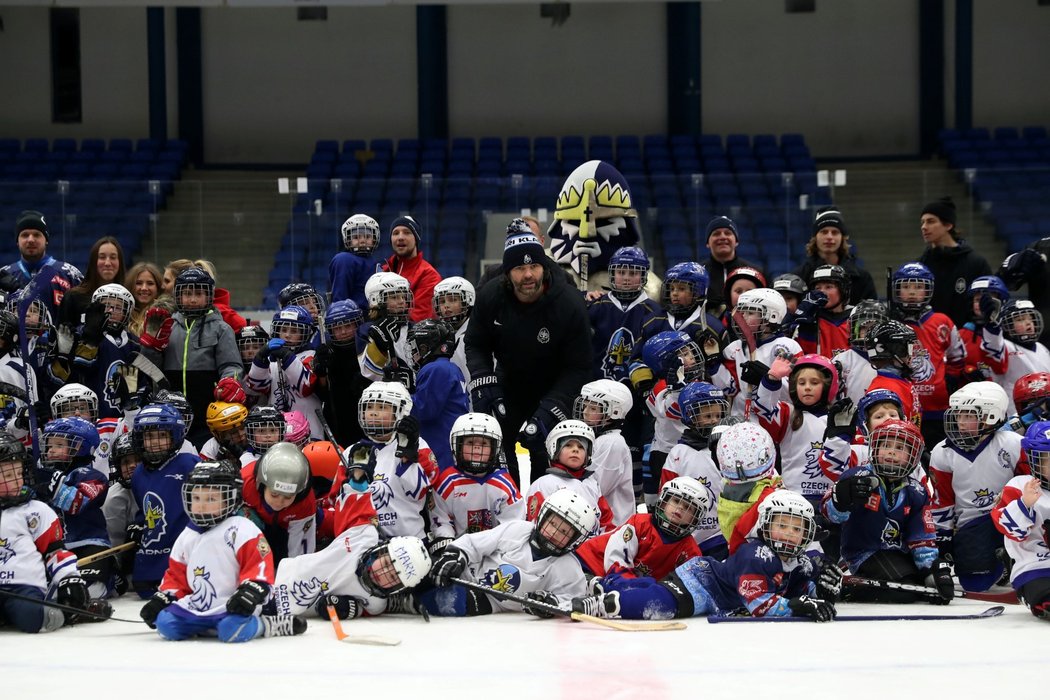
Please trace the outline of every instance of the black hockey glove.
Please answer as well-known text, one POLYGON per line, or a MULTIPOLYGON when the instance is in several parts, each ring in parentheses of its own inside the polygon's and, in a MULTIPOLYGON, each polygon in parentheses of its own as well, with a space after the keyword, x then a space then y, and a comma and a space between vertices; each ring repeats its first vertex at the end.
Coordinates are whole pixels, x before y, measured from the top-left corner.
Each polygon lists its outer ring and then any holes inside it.
POLYGON ((387 365, 384 369, 383 374, 383 381, 390 382, 394 382, 402 384, 410 394, 415 392, 416 388, 415 377, 415 372, 409 367, 391 365, 387 365))
POLYGON ((440 587, 448 586, 453 578, 459 577, 466 568, 468 561, 466 554, 457 548, 448 545, 441 553, 434 562, 430 574, 435 586, 440 587))
POLYGON ((825 622, 833 620, 837 614, 834 604, 829 601, 823 600, 806 595, 788 600, 788 605, 794 615, 801 617, 807 617, 816 622, 825 622))
POLYGON ((931 567, 926 581, 932 586, 936 588, 939 598, 931 598, 931 602, 935 604, 944 605, 948 604, 955 598, 954 586, 954 582, 950 563, 942 558, 938 558, 931 567))
POLYGON ((133 542, 138 546, 141 542, 144 530, 144 525, 136 523, 129 523, 126 528, 125 533, 127 542, 133 542))
POLYGON ((175 596, 163 591, 157 591, 153 595, 140 610, 140 616, 152 630, 156 628, 155 623, 159 613, 177 600, 175 596))
POLYGON ((498 420, 506 418, 507 413, 503 391, 498 382, 496 374, 483 374, 473 378, 468 387, 473 411, 490 414, 498 420))
POLYGON ((834 602, 837 599, 842 587, 843 573, 842 569, 835 564, 829 561, 825 561, 817 577, 816 584, 816 588, 817 596, 821 599, 834 602))
POLYGON ((769 366, 757 360, 750 360, 742 364, 740 370, 740 379, 744 382, 753 386, 758 386, 767 375, 770 370, 769 366))
POLYGON ((104 328, 108 315, 106 311, 105 305, 100 302, 91 302, 86 309, 84 317, 84 322, 81 332, 81 341, 89 346, 97 347, 101 344, 104 328))
POLYGON ((1043 272, 1046 261, 1042 254, 1031 248, 1027 248, 1008 256, 1004 261, 997 275, 1007 284, 1010 289, 1015 290, 1030 280, 1035 278, 1043 272))
POLYGON ((316 605, 316 611, 322 619, 329 619, 328 606, 331 606, 336 612, 336 616, 341 620, 353 619, 362 615, 364 611, 364 607, 359 600, 350 596, 340 595, 326 595, 320 597, 316 605))
POLYGON ((270 590, 269 584, 251 580, 242 582, 234 593, 229 598, 226 605, 227 612, 232 615, 249 616, 253 614, 256 608, 264 602, 270 590))
MULTIPOLYGON (((86 609, 90 598, 87 582, 81 576, 68 576, 59 583, 56 594, 56 599, 59 604, 79 609, 86 609)), ((73 623, 79 617, 67 612, 66 617, 68 622, 73 623)))
POLYGON ((827 417, 827 424, 825 434, 825 439, 840 437, 850 443, 856 431, 855 421, 857 408, 851 399, 847 397, 834 402, 829 409, 827 417))
POLYGON ((418 419, 408 414, 398 422, 395 429, 397 445, 395 456, 410 464, 419 461, 419 450, 420 428, 418 419))
POLYGON ((453 538, 446 537, 444 538, 437 538, 431 541, 427 545, 428 551, 432 560, 436 558, 453 540, 453 538))
POLYGON ((66 474, 60 470, 54 469, 48 474, 43 470, 37 473, 41 478, 41 487, 39 490, 46 494, 46 500, 49 500, 55 496, 63 484, 66 474), (46 478, 46 483, 43 482, 46 478))
POLYGON ((835 484, 832 498, 833 504, 838 511, 847 512, 866 503, 871 495, 878 487, 879 482, 877 477, 873 475, 862 475, 858 474, 841 479, 835 484))
POLYGON ((280 363, 283 368, 287 368, 291 361, 295 356, 294 350, 288 346, 284 340, 280 338, 272 338, 264 348, 267 352, 267 357, 269 361, 275 361, 280 363))
POLYGON ((396 318, 387 316, 376 320, 370 326, 367 333, 368 340, 373 343, 380 352, 388 357, 394 354, 395 343, 400 334, 400 328, 401 322, 396 318))
POLYGON ((536 410, 526 423, 518 438, 523 445, 539 449, 543 449, 547 435, 556 424, 562 421, 567 420, 569 416, 558 402, 551 399, 543 399, 536 410))
POLYGON ((548 619, 555 617, 554 613, 544 607, 549 606, 560 607, 559 601, 556 595, 547 591, 535 591, 527 594, 528 599, 539 603, 542 605, 531 605, 528 603, 522 603, 522 611, 540 618, 548 619))
POLYGON ((314 376, 321 378, 327 377, 333 353, 332 346, 328 344, 322 344, 316 349, 311 365, 311 370, 314 376))
POLYGON ((655 384, 655 379, 653 371, 648 366, 641 362, 635 361, 630 364, 628 369, 630 382, 638 394, 644 398, 651 390, 655 384))
POLYGON ((979 308, 984 324, 990 328, 995 329, 999 327, 1002 305, 1002 301, 993 295, 988 293, 983 293, 979 300, 979 308))
POLYGON ((10 294, 11 293, 16 292, 23 287, 20 279, 10 271, 4 270, 0 272, 0 291, 10 294))

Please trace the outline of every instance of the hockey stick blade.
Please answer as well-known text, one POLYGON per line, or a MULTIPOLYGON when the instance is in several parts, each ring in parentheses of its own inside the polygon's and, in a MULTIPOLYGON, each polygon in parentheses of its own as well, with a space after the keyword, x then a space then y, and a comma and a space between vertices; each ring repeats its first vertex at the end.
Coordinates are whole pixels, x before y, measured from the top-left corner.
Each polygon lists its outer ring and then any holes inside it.
POLYGON ((328 615, 331 622, 338 641, 350 644, 354 644, 378 646, 396 646, 400 644, 402 640, 396 638, 379 635, 347 635, 343 629, 342 624, 334 607, 330 605, 327 608, 328 615))
MULTIPOLYGON (((874 615, 840 615, 834 618, 833 622, 866 621, 919 621, 942 620, 967 620, 997 617, 1001 615, 1006 608, 999 604, 977 613, 951 614, 947 613, 941 614, 907 614, 909 613, 874 615)), ((785 617, 762 617, 713 615, 707 617, 708 623, 737 622, 813 622, 812 618, 795 616, 785 617)))

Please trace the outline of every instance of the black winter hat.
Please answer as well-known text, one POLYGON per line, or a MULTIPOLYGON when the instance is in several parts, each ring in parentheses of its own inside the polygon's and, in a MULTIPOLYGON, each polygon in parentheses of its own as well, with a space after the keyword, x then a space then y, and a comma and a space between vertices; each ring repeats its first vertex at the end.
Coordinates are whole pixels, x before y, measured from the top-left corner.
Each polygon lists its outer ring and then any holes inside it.
POLYGON ((836 228, 844 235, 849 235, 843 218, 841 212, 832 207, 822 209, 817 212, 814 220, 813 231, 814 234, 827 227, 832 227, 836 228))
POLYGON ((402 216, 395 219, 390 226, 390 232, 393 233, 393 230, 399 226, 403 226, 409 228, 415 237, 417 246, 419 245, 421 237, 419 225, 411 216, 402 216))
POLYGON ((739 235, 734 222, 729 217, 723 216, 716 216, 709 221, 706 230, 706 240, 709 241, 713 233, 719 229, 728 229, 732 231, 735 238, 739 239, 739 235))
POLYGON ((16 236, 25 230, 38 230, 42 232, 46 241, 49 241, 49 231, 43 215, 41 212, 33 210, 25 210, 20 213, 17 219, 15 228, 16 236))
POLYGON ((956 207, 951 197, 944 197, 936 201, 926 204, 920 215, 930 214, 934 215, 944 223, 954 225, 956 221, 957 212, 956 207))

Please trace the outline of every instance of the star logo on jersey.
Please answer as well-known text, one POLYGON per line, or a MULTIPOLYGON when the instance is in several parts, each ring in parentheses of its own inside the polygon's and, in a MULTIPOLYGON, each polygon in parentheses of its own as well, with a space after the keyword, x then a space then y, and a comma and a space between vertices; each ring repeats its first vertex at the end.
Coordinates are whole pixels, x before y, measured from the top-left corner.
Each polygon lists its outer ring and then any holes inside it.
POLYGON ((159 543, 166 533, 167 526, 164 502, 156 493, 149 491, 144 495, 141 509, 143 514, 145 529, 141 543, 143 549, 153 544, 159 543))
POLYGON ((625 364, 631 355, 634 347, 634 338, 632 333, 624 328, 618 328, 612 335, 608 344, 602 364, 602 370, 605 378, 617 380, 623 377, 625 364))
POLYGON ((974 490, 973 494, 973 503, 976 508, 983 509, 991 507, 996 499, 996 494, 990 489, 984 488, 974 490))
POLYGON ((5 538, 6 539, 0 539, 0 565, 6 564, 15 554, 14 550, 9 545, 9 540, 5 538))
POLYGON ((496 524, 495 515, 489 509, 481 509, 477 510, 468 510, 467 515, 467 533, 471 533, 484 531, 492 529, 496 524))
POLYGON ((501 564, 497 568, 489 570, 484 576, 483 583, 497 591, 511 593, 517 590, 521 582, 521 575, 519 570, 515 567, 509 564, 501 564))
POLYGON ((217 594, 214 586, 210 580, 210 573, 203 567, 195 567, 193 571, 193 579, 191 582, 192 593, 189 597, 189 605, 190 609, 201 612, 209 611, 213 606, 217 597, 217 594))

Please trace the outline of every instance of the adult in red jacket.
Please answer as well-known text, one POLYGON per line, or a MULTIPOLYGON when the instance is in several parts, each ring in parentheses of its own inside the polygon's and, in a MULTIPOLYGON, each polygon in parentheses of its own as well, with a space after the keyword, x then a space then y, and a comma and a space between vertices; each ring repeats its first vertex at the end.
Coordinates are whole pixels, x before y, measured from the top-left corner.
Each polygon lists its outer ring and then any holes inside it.
POLYGON ((414 323, 434 316, 432 301, 434 287, 442 278, 435 268, 425 260, 419 247, 420 241, 420 232, 418 223, 409 215, 396 218, 391 226, 391 244, 395 254, 383 262, 382 269, 400 275, 408 280, 413 296, 413 304, 409 314, 410 321, 414 323))

